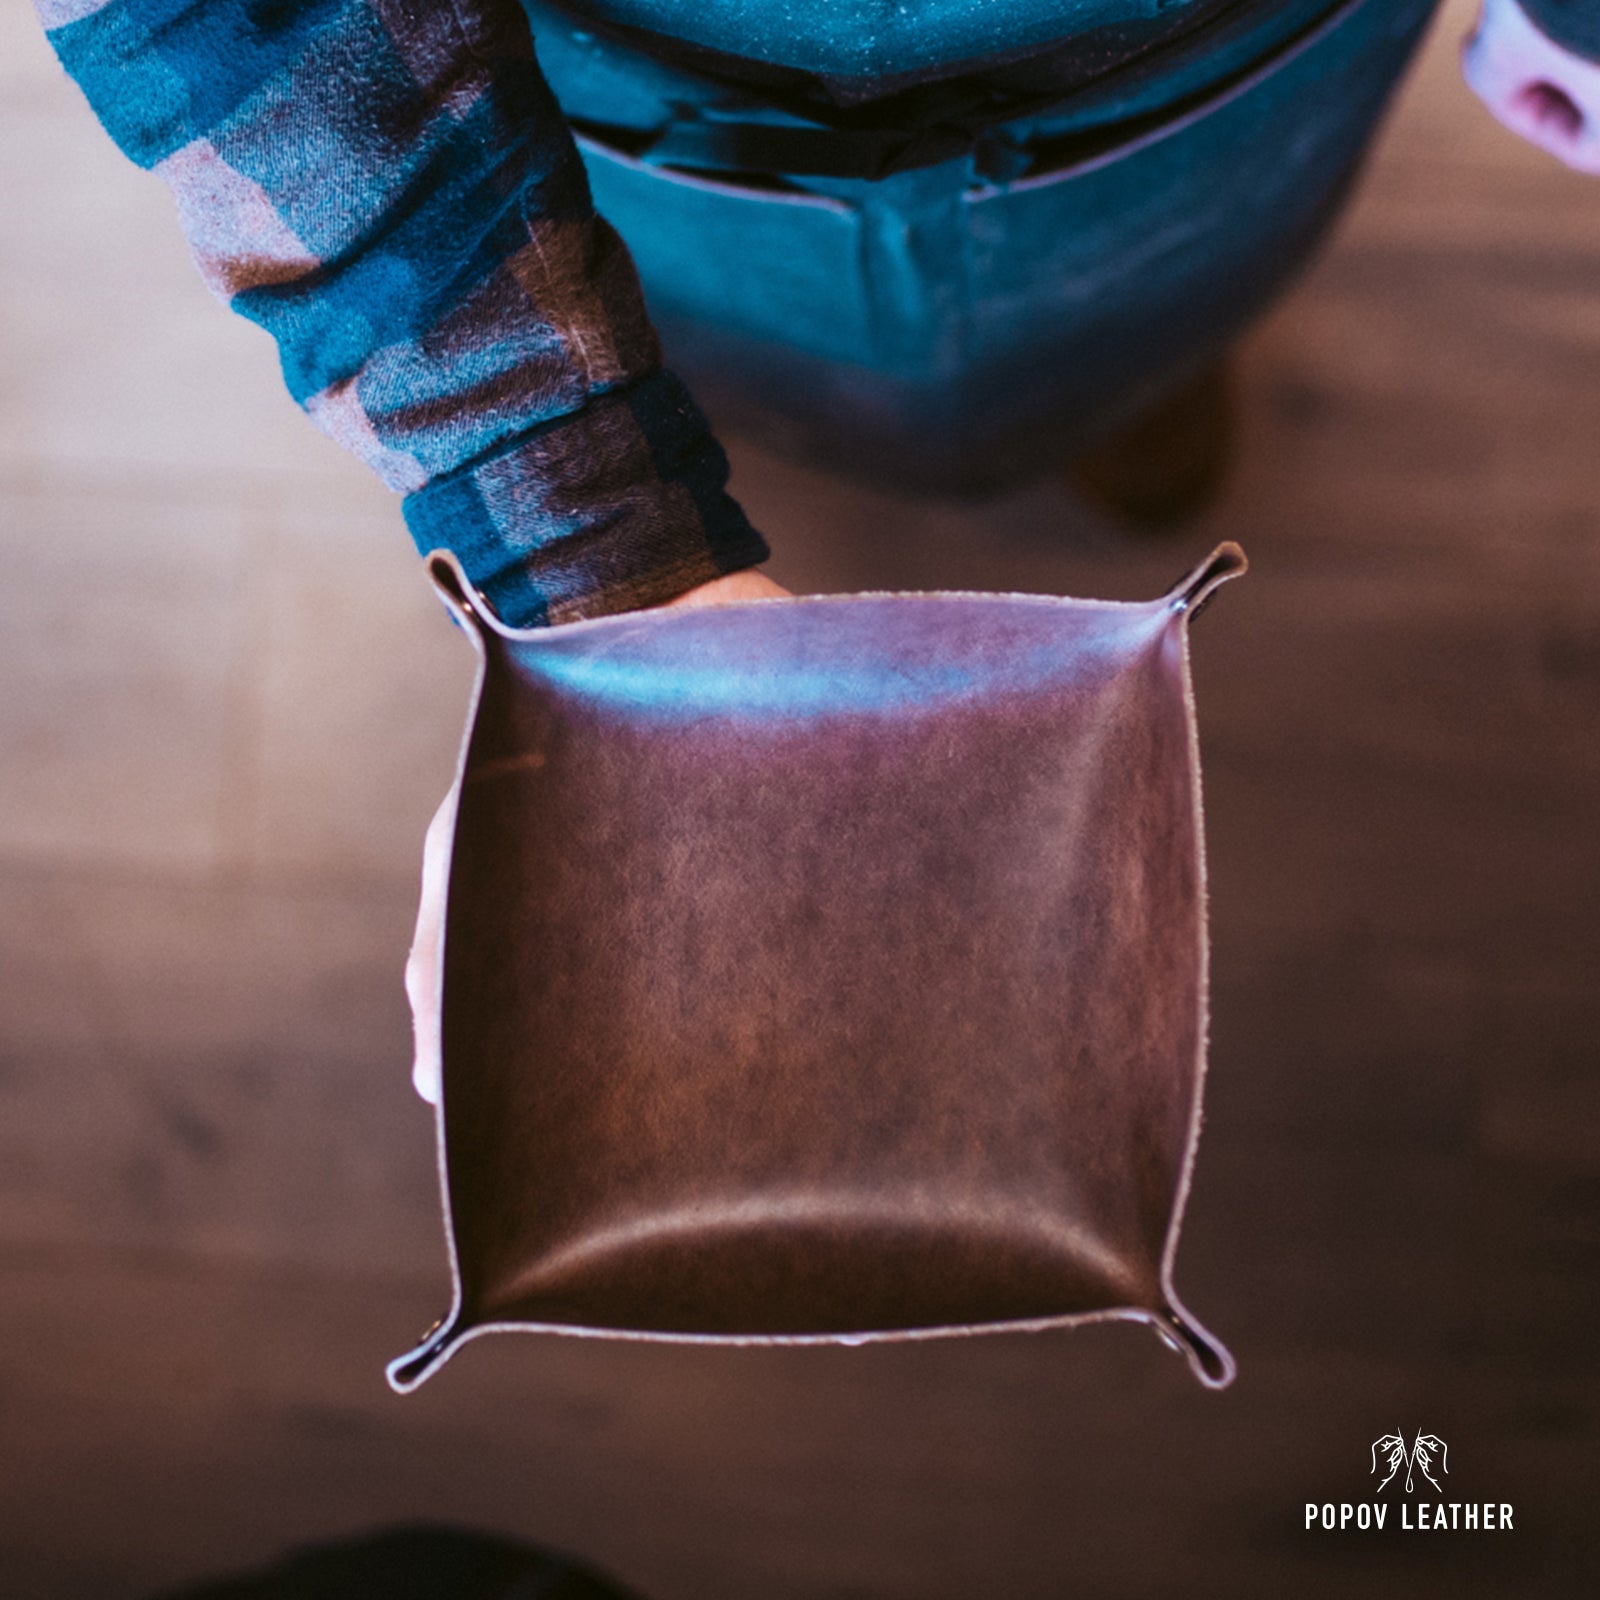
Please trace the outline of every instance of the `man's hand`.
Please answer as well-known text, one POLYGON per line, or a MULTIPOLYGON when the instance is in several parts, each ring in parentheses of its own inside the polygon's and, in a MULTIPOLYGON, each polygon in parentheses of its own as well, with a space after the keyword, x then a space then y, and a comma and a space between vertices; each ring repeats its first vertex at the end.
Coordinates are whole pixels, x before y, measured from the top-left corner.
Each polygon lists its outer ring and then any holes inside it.
POLYGON ((1539 30, 1516 0, 1486 0, 1480 26, 1464 47, 1463 70, 1467 82, 1501 123, 1576 170, 1600 175, 1600 65, 1568 51, 1539 30))
MULTIPOLYGON (((405 985, 414 1025, 413 1084, 420 1098, 435 1105, 440 1095, 442 1066, 440 1044, 442 981, 442 944, 450 852, 460 788, 453 784, 429 825, 424 842, 421 889, 415 933, 405 972, 405 985)), ((748 600, 786 597, 790 592, 752 568, 717 578, 666 603, 661 609, 697 606, 713 606, 748 600)))
POLYGON ((663 605, 660 609, 711 606, 746 600, 788 597, 790 592, 753 568, 721 577, 692 589, 663 605))
POLYGON ((459 797, 459 784, 453 784, 430 822, 425 834, 419 906, 412 946, 405 966, 405 988, 412 1015, 414 1034, 413 1085, 418 1095, 429 1104, 438 1104, 442 1071, 440 1035, 442 988, 442 941, 450 849, 459 797))

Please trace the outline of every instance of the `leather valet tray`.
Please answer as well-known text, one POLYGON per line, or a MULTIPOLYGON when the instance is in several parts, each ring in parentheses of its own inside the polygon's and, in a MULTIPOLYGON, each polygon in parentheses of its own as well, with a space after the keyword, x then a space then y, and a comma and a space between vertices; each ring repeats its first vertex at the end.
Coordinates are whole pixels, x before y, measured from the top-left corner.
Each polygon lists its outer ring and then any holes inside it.
POLYGON ((1172 1266, 1198 1135, 1206 1040, 1206 933, 1198 757, 1188 658, 1188 621, 1217 586, 1244 569, 1238 547, 1226 544, 1169 594, 1144 604, 957 592, 813 597, 634 613, 519 633, 499 624, 446 553, 429 558, 435 584, 479 650, 481 671, 463 754, 444 934, 439 1138, 455 1297, 447 1317, 388 1373, 396 1389, 414 1388, 468 1338, 495 1328, 728 1343, 857 1342, 1127 1318, 1153 1325, 1212 1388, 1232 1380, 1232 1358, 1180 1305, 1172 1266))

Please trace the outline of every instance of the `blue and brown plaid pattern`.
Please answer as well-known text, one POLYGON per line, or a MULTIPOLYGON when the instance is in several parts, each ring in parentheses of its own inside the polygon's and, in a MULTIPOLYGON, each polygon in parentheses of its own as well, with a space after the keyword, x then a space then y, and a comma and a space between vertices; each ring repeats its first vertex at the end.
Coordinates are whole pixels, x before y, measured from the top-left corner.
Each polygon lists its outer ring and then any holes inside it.
POLYGON ((535 59, 525 17, 514 0, 35 0, 55 50, 125 154, 169 183, 195 257, 214 292, 277 339, 288 389, 322 429, 365 459, 405 500, 405 516, 420 549, 448 546, 505 619, 523 626, 638 607, 765 558, 766 546, 725 491, 727 463, 696 406, 662 364, 627 250, 593 209, 580 157, 535 59))

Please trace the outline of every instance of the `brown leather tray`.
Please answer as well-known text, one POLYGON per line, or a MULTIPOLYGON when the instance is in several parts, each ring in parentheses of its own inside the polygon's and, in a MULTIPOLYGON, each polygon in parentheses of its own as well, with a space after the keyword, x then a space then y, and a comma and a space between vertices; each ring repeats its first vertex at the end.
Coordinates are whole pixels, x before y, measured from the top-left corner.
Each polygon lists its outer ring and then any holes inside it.
POLYGON ((1148 604, 942 593, 821 597, 630 614, 524 633, 507 630, 475 598, 449 555, 429 558, 433 580, 479 649, 482 669, 464 751, 444 939, 439 1137, 455 1292, 452 1312, 388 1373, 397 1390, 416 1386, 470 1337, 495 1329, 740 1342, 867 1341, 1128 1317, 1154 1326, 1213 1388, 1232 1381, 1233 1360, 1180 1306, 1170 1278, 1199 1127, 1206 1035, 1206 940, 1198 760, 1186 623, 1217 586, 1245 569, 1238 547, 1226 544, 1169 594, 1148 604))

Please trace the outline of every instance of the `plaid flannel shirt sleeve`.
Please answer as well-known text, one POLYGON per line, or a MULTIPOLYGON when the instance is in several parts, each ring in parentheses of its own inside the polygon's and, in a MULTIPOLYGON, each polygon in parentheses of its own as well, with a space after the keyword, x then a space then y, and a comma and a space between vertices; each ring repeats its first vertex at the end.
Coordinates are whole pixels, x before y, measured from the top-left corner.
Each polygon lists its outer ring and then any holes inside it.
POLYGON ((405 517, 419 549, 448 546, 505 620, 524 627, 646 606, 766 558, 767 547, 726 492, 727 461, 682 385, 666 370, 624 245, 593 209, 581 158, 536 62, 526 20, 515 0, 34 0, 57 55, 125 154, 169 183, 200 270, 220 298, 275 336, 289 390, 320 428, 363 458, 404 498, 405 517))

